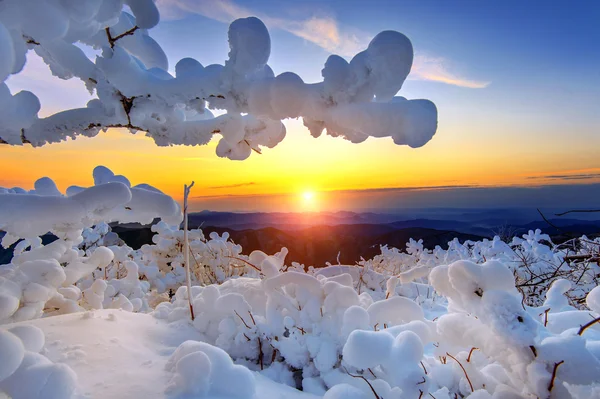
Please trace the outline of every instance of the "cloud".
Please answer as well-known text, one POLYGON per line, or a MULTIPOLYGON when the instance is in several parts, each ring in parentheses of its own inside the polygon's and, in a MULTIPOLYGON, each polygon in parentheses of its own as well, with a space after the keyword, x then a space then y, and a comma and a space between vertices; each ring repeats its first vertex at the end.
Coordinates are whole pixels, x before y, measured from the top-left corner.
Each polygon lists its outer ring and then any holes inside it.
POLYGON ((370 34, 346 27, 340 27, 336 20, 329 16, 315 16, 305 19, 289 19, 270 16, 247 8, 228 0, 157 0, 157 4, 162 15, 167 19, 179 19, 190 13, 197 14, 225 23, 229 23, 236 19, 252 16, 258 16, 268 27, 283 30, 308 41, 330 52, 346 56, 352 56, 366 48, 370 39, 370 34))
POLYGON ((587 174, 579 174, 565 175, 567 174, 559 175, 554 175, 532 176, 528 177, 528 179, 545 180, 545 179, 552 180, 567 180, 565 181, 578 180, 600 179, 600 173, 589 173, 587 174))
MULTIPOLYGON (((196 14, 225 23, 229 23, 236 19, 251 16, 258 16, 268 27, 283 30, 314 44, 329 52, 343 56, 350 57, 366 49, 373 35, 369 33, 344 25, 339 24, 335 18, 327 15, 315 15, 306 19, 293 19, 274 17, 255 11, 237 4, 229 0, 157 0, 157 4, 163 17, 167 19, 180 19, 191 13, 196 14)), ((486 88, 490 82, 467 79, 451 72, 448 61, 443 58, 417 54, 409 77, 413 80, 420 80, 433 81, 468 88, 486 88)))
POLYGON ((409 79, 416 80, 421 80, 434 81, 462 87, 477 89, 486 88, 491 82, 471 80, 460 76, 450 71, 448 66, 449 62, 445 59, 440 57, 433 57, 421 54, 416 54, 409 79))
POLYGON ((245 183, 240 183, 228 185, 214 186, 206 187, 209 189, 226 189, 243 187, 255 185, 257 183, 253 182, 243 182, 245 183))
POLYGON ((425 191, 432 191, 451 190, 464 189, 479 188, 482 186, 474 185, 446 185, 442 186, 427 186, 405 187, 394 187, 374 188, 358 189, 340 190, 330 191, 332 192, 345 194, 358 193, 381 193, 402 192, 425 191))

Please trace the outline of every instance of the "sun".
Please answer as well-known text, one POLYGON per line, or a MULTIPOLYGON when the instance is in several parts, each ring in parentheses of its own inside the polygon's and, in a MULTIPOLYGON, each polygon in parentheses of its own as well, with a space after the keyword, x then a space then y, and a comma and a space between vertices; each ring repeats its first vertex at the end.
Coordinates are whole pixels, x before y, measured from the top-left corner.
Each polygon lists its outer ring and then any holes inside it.
POLYGON ((302 193, 302 197, 303 201, 307 204, 311 204, 314 202, 315 196, 314 192, 310 191, 306 191, 302 193))

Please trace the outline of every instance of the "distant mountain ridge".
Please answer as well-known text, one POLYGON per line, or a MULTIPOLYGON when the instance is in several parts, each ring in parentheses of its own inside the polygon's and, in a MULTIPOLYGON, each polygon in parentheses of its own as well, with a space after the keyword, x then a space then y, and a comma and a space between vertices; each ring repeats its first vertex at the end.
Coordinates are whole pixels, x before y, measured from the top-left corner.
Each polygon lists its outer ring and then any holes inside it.
POLYGON ((468 212, 455 211, 448 214, 439 212, 432 217, 423 217, 418 210, 411 213, 407 211, 406 215, 398 214, 359 213, 349 212, 293 213, 242 213, 205 211, 190 214, 190 226, 197 228, 202 226, 225 227, 236 230, 258 229, 268 227, 273 227, 287 231, 301 230, 311 226, 328 226, 356 224, 390 224, 394 229, 411 228, 418 227, 439 230, 451 230, 466 234, 471 234, 490 237, 500 232, 509 230, 516 234, 521 235, 532 229, 539 228, 551 234, 570 232, 577 234, 592 234, 600 232, 600 220, 588 220, 569 218, 551 218, 550 222, 560 230, 555 229, 542 219, 538 212, 532 213, 527 210, 509 209, 511 210, 476 210, 468 212))
MULTIPOLYGON (((551 227, 536 211, 535 214, 521 210, 441 210, 433 213, 429 211, 421 213, 414 210, 403 215, 390 214, 343 212, 301 213, 242 213, 205 211, 190 214, 190 228, 201 227, 206 235, 213 231, 220 233, 228 232, 233 241, 242 245, 245 254, 258 249, 270 254, 278 252, 283 246, 289 249, 288 262, 295 261, 306 265, 323 266, 326 262, 335 263, 339 262, 351 265, 362 258, 368 259, 379 253, 380 244, 403 249, 410 238, 423 239, 425 248, 434 248, 437 244, 444 248, 454 237, 462 241, 490 238, 497 234, 521 235, 537 228, 551 235, 556 243, 584 234, 593 237, 600 234, 600 220, 588 220, 557 218, 550 219, 551 224, 559 228, 551 227)), ((153 233, 149 227, 136 224, 112 225, 113 230, 131 247, 138 248, 142 245, 152 243, 153 233)), ((8 249, 0 249, 0 264, 10 262, 14 245, 8 249)))
MULTIPOLYGON (((433 248, 437 245, 446 248, 448 242, 457 237, 460 241, 471 240, 480 240, 485 237, 469 234, 465 234, 454 231, 447 231, 423 228, 418 227, 397 229, 390 224, 346 224, 331 226, 325 225, 313 226, 291 231, 287 231, 272 227, 267 227, 255 229, 236 230, 224 227, 202 226, 203 231, 206 237, 213 231, 221 234, 228 232, 233 242, 242 246, 244 254, 248 254, 254 250, 260 250, 271 255, 285 247, 290 251, 286 259, 289 264, 293 261, 309 266, 323 267, 326 262, 348 264, 353 264, 362 258, 368 259, 380 253, 380 245, 387 245, 403 249, 410 238, 423 239, 425 247, 433 248)), ((151 243, 150 227, 141 227, 137 229, 116 226, 112 229, 129 245, 135 248, 147 243, 151 243)))

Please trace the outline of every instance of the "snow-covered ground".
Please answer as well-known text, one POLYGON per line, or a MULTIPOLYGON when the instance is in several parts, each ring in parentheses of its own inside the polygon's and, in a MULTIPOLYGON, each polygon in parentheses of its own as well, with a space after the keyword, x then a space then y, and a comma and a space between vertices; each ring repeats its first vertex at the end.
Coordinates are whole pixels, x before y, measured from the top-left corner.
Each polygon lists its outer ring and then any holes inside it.
MULTIPOLYGON (((45 318, 2 326, 9 329, 21 325, 29 325, 39 327, 45 334, 45 346, 42 352, 50 361, 63 363, 71 367, 76 373, 78 385, 75 398, 153 398, 168 397, 165 391, 174 373, 166 370, 166 364, 178 345, 187 340, 200 339, 200 334, 188 321, 170 323, 155 318, 149 314, 133 313, 120 310, 105 309, 45 318)), ((271 381, 257 372, 253 372, 252 376, 256 379, 256 398, 316 398, 314 396, 271 381)), ((215 399, 224 399, 231 396, 216 394, 207 397, 215 399)), ((24 380, 20 382, 25 385, 31 381, 24 380)), ((40 398, 50 397, 42 394, 40 398)))

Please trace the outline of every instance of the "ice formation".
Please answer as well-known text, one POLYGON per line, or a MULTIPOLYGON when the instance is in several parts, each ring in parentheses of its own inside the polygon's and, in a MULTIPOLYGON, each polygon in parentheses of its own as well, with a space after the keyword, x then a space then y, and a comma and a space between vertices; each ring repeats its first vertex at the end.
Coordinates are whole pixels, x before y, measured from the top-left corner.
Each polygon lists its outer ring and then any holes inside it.
POLYGON ((269 32, 261 20, 254 17, 235 20, 229 27, 229 57, 224 63, 204 66, 193 58, 184 58, 175 65, 175 77, 169 73, 167 59, 159 44, 151 38, 148 30, 159 22, 158 10, 152 0, 110 0, 81 2, 77 4, 44 0, 5 0, 0 5, 0 78, 2 82, 10 75, 21 72, 28 51, 32 50, 49 66, 53 74, 62 79, 79 78, 96 97, 84 108, 67 110, 44 118, 39 118, 40 103, 34 93, 23 91, 12 95, 5 83, 0 83, 0 143, 19 145, 26 143, 39 146, 79 135, 94 136, 100 131, 112 127, 123 127, 133 131, 145 131, 159 146, 176 145, 204 145, 216 134, 222 135, 216 150, 219 156, 239 160, 249 157, 252 151, 260 152, 261 145, 272 149, 285 137, 286 131, 281 119, 302 117, 311 134, 317 138, 323 131, 359 143, 370 137, 391 137, 395 144, 421 147, 431 139, 437 128, 437 109, 429 100, 409 100, 396 96, 411 69, 413 61, 413 46, 407 37, 395 31, 385 31, 375 36, 366 49, 347 61, 336 55, 330 55, 322 71, 323 82, 309 85, 291 71, 275 76, 268 64, 271 48, 269 32), (100 51, 94 60, 87 57, 80 46, 88 46, 100 51), (227 111, 224 115, 213 117, 210 109, 227 111))

